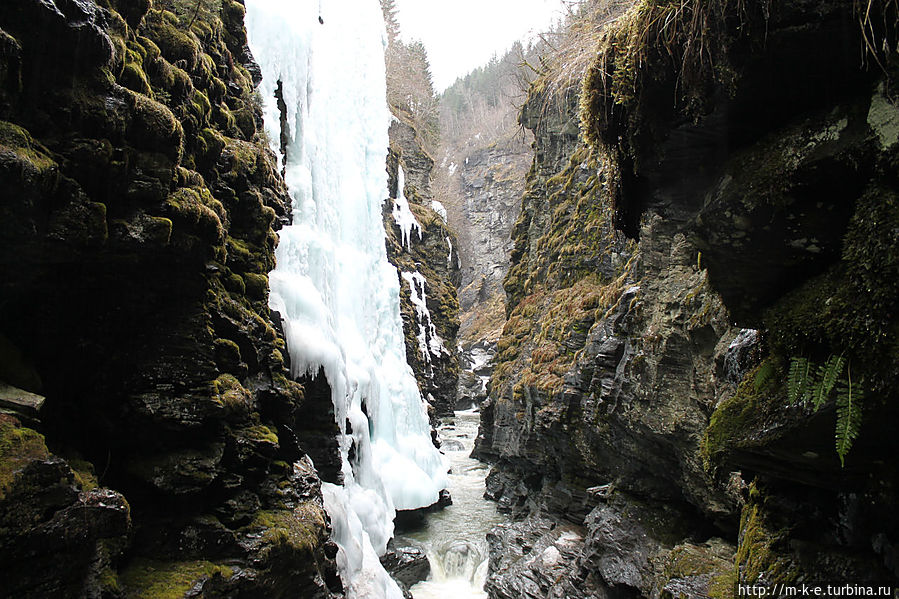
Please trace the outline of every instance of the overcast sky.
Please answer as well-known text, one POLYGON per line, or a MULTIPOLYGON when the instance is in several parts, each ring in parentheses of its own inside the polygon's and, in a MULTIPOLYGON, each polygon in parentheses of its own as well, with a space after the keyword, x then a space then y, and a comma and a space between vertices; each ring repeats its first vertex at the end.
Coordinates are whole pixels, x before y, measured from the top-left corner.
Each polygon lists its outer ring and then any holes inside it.
POLYGON ((459 77, 488 62, 493 54, 501 55, 516 40, 524 38, 533 33, 547 30, 563 14, 563 0, 395 0, 402 39, 407 42, 417 39, 422 41, 426 47, 436 90, 441 92, 459 77))

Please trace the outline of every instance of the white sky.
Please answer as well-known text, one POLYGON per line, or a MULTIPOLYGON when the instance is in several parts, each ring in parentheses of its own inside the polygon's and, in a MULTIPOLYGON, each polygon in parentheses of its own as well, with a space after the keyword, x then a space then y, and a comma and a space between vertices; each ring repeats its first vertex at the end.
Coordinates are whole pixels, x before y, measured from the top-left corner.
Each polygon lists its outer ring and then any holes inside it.
POLYGON ((436 90, 441 92, 459 77, 488 62, 493 54, 500 56, 517 40, 529 37, 530 33, 546 31, 563 13, 563 0, 395 0, 402 41, 421 40, 426 47, 436 90))

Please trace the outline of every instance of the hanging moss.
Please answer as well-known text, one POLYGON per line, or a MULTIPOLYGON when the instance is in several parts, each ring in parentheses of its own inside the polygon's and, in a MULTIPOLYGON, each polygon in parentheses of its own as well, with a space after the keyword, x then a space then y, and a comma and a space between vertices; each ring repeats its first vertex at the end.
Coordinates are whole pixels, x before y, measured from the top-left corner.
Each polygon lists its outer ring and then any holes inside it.
POLYGON ((743 508, 741 515, 737 551, 735 559, 739 582, 752 584, 761 580, 767 585, 783 583, 788 584, 798 580, 799 573, 788 556, 784 554, 782 545, 788 540, 790 531, 777 529, 771 526, 766 509, 766 495, 757 483, 751 483, 749 495, 749 500, 743 508))

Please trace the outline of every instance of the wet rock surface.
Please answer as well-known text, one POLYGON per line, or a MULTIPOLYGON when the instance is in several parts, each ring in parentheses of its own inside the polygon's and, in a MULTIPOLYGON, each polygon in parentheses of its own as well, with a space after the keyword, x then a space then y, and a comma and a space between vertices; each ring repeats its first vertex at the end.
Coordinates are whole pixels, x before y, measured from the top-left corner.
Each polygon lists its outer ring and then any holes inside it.
POLYGON ((42 409, 4 439, 1 469, 14 481, 0 512, 5 523, 0 539, 4 561, 39 560, 40 578, 23 573, 15 583, 18 596, 115 596, 145 593, 166 581, 186 592, 194 583, 227 596, 306 594, 322 598, 340 590, 317 473, 293 467, 308 453, 323 458, 333 452, 333 422, 305 416, 320 407, 289 374, 284 341, 268 308, 268 272, 274 264, 275 231, 287 218, 290 202, 274 157, 259 134, 261 119, 243 23, 244 4, 230 0, 194 20, 176 2, 52 1, 13 0, 0 11, 0 234, 6 239, 0 250, 0 381, 45 398, 42 409), (50 449, 31 465, 18 462, 6 443, 32 439, 36 428, 50 449), (20 494, 30 494, 32 505, 51 500, 37 521, 21 510, 20 494), (33 544, 54 534, 55 561, 33 544))
MULTIPOLYGON (((725 40, 711 52, 737 75, 729 82, 713 78, 681 97, 675 90, 681 78, 667 61, 692 34, 686 29, 672 46, 645 48, 645 74, 638 69, 633 98, 608 83, 621 75, 628 29, 613 30, 589 76, 579 105, 577 90, 549 95, 541 85, 534 86, 520 120, 536 134, 534 161, 513 235, 512 265, 505 281, 509 317, 499 342, 475 453, 493 463, 486 494, 519 521, 494 536, 489 587, 495 596, 731 596, 734 581, 768 583, 836 575, 849 580, 899 576, 875 540, 896 538, 897 522, 884 512, 895 487, 895 470, 873 457, 893 444, 881 423, 895 421, 891 389, 879 383, 895 376, 892 345, 880 343, 895 326, 892 266, 868 250, 895 250, 893 196, 883 190, 896 147, 881 98, 883 74, 811 49, 834 39, 856 39, 844 27, 856 17, 846 4, 789 2, 746 27, 731 30, 730 15, 717 23, 725 40), (819 411, 787 402, 787 372, 792 358, 809 354, 819 362, 842 352, 853 362, 853 385, 864 376, 875 398, 865 393, 864 431, 843 468, 834 452, 834 399, 819 411), (565 553, 546 544, 547 531, 563 523, 579 527, 582 540, 567 563, 573 567, 553 583, 534 550, 565 553), (848 516, 857 500, 876 521, 848 516), (858 301, 860 280, 870 285, 870 300, 858 301), (578 138, 580 116, 594 146, 578 138), (749 53, 763 29, 770 42, 749 53)), ((663 6, 649 11, 665 23, 663 6)), ((891 40, 894 30, 876 32, 891 40)))
POLYGON ((427 579, 430 573, 430 565, 425 552, 422 548, 402 538, 394 538, 388 544, 387 552, 380 559, 385 568, 406 592, 410 587, 423 580, 427 579))

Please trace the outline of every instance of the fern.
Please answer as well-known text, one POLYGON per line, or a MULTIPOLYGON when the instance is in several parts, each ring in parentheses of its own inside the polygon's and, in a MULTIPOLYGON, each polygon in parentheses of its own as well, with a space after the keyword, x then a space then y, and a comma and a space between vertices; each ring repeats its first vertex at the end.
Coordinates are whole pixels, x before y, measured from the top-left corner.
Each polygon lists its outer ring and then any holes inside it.
POLYGON ((862 417, 860 405, 864 392, 857 385, 853 388, 848 362, 841 356, 831 355, 823 365, 818 366, 806 358, 792 357, 787 382, 788 401, 791 405, 800 402, 811 404, 815 412, 822 408, 836 389, 836 402, 837 418, 835 434, 836 450, 842 465, 854 441, 858 436, 862 417), (847 370, 846 378, 841 377, 845 366, 847 370))
POLYGON ((846 360, 841 356, 837 356, 831 355, 825 364, 819 368, 818 375, 818 380, 812 392, 812 399, 815 410, 820 409, 829 397, 834 387, 842 372, 846 360))
POLYGON ((848 379, 845 384, 841 384, 837 391, 836 404, 837 413, 836 436, 836 450, 841 462, 841 466, 845 466, 845 457, 851 448, 854 441, 858 436, 862 417, 860 406, 863 393, 858 387, 853 390, 850 370, 848 374, 848 379))
POLYGON ((810 369, 810 364, 807 358, 793 358, 790 364, 790 372, 787 379, 787 395, 792 405, 800 400, 804 400, 809 387, 808 380, 810 369))

